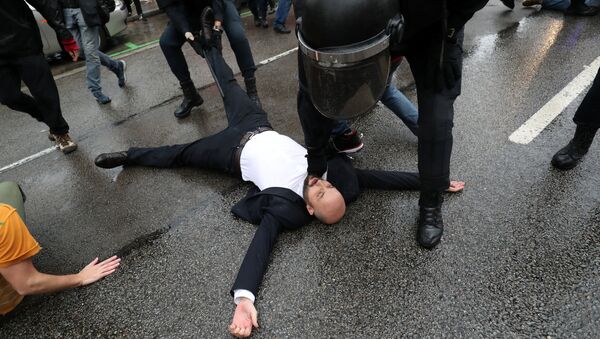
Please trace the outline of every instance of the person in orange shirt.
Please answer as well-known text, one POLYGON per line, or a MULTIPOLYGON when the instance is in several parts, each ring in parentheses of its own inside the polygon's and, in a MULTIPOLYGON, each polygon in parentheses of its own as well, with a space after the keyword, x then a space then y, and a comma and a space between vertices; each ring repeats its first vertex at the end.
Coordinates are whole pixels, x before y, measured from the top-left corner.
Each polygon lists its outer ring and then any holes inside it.
POLYGON ((48 293, 91 284, 114 272, 120 264, 120 260, 116 255, 101 262, 96 258, 78 273, 69 275, 52 275, 39 272, 33 264, 31 258, 41 250, 40 246, 30 233, 24 222, 25 217, 24 210, 24 196, 19 186, 13 182, 2 182, 0 186, 0 314, 4 315, 13 310, 22 300, 25 295, 48 293))

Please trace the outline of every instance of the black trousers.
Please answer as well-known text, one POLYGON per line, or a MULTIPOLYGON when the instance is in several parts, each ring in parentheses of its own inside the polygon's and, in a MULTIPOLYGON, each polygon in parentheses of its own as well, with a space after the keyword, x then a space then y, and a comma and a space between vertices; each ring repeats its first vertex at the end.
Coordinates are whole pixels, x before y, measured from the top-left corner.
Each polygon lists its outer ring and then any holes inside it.
POLYGON ((232 174, 236 174, 237 170, 234 166, 234 156, 243 135, 247 132, 263 126, 271 127, 266 112, 256 106, 248 97, 246 93, 239 85, 235 79, 232 71, 223 58, 220 52, 213 48, 206 53, 207 60, 213 67, 217 79, 224 93, 224 103, 228 124, 226 129, 214 135, 190 143, 177 145, 151 148, 131 148, 127 151, 128 156, 127 165, 136 165, 165 168, 180 167, 186 166, 204 169, 210 169, 232 174))
POLYGON ((133 2, 135 6, 137 14, 139 15, 143 15, 143 11, 142 9, 140 0, 125 0, 125 4, 127 9, 130 14, 132 11, 131 3, 133 2))
POLYGON ((10 59, 6 59, 0 60, 0 103, 14 110, 27 113, 37 120, 46 124, 49 128, 51 133, 56 134, 61 134, 68 133, 69 127, 62 115, 58 91, 49 67, 45 58, 42 54, 10 59), (26 94, 21 91, 21 81, 23 81, 30 91, 32 96, 26 94))
POLYGON ((595 78, 591 87, 584 98, 582 102, 578 108, 573 119, 576 124, 579 125, 596 128, 600 128, 600 69, 595 78))
MULTIPOLYGON (((248 41, 238 12, 232 0, 223 0, 224 12, 223 28, 230 42, 231 47, 235 54, 236 60, 244 78, 249 79, 255 76, 256 67, 250 46, 248 41)), ((159 43, 172 72, 177 78, 181 82, 191 81, 189 68, 181 48, 186 41, 183 33, 178 31, 170 22, 160 38, 159 43)), ((196 15, 200 18, 200 12, 196 15)))
MULTIPOLYGON (((440 86, 437 71, 444 39, 440 24, 436 24, 414 36, 407 44, 405 56, 410 65, 417 89, 419 112, 419 140, 418 153, 419 173, 422 183, 421 192, 436 194, 421 194, 422 199, 425 196, 433 197, 449 187, 449 167, 453 141, 452 134, 454 110, 453 105, 461 90, 461 81, 460 76, 450 87, 440 86)), ((326 170, 326 146, 334 125, 334 121, 321 115, 314 106, 306 89, 306 79, 302 65, 302 61, 299 57, 299 67, 300 89, 298 95, 298 109, 308 151, 309 173, 320 175, 326 170)), ((451 62, 462 74, 462 41, 463 31, 456 33, 459 38, 456 44, 446 44, 447 52, 443 62, 451 62)), ((422 204, 427 205, 436 204, 437 200, 428 202, 421 200, 422 204)))

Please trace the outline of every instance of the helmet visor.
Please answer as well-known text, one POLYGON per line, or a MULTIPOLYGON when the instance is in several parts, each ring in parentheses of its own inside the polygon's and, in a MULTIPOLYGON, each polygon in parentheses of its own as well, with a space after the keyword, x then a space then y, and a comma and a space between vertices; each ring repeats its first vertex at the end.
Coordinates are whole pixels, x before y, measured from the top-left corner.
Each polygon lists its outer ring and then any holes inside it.
POLYGON ((390 69, 390 57, 388 49, 360 62, 339 66, 325 65, 306 56, 302 56, 308 91, 314 105, 320 113, 329 118, 341 120, 356 117, 370 111, 381 98, 385 89, 390 69))

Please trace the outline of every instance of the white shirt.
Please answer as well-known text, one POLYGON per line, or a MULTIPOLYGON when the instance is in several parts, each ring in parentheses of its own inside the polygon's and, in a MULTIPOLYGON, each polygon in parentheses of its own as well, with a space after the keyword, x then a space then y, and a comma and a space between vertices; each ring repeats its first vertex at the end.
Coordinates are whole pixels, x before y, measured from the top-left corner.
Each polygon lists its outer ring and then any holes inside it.
MULTIPOLYGON (((303 197, 303 189, 304 181, 307 175, 307 168, 306 149, 292 139, 286 136, 273 131, 266 131, 254 136, 247 142, 242 150, 240 162, 242 177, 244 181, 251 181, 261 190, 273 187, 280 187, 287 188, 293 191, 301 197, 303 197)), ((234 303, 238 305, 242 297, 249 298, 254 304, 255 298, 253 293, 244 289, 236 289, 234 292, 234 303)))

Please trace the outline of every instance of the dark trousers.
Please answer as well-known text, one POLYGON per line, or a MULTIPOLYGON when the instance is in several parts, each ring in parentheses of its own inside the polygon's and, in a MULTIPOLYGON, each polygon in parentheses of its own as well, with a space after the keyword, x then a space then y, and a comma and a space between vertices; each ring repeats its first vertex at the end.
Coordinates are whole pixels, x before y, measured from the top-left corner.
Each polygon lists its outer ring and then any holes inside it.
POLYGON ((249 0, 248 2, 248 6, 254 17, 255 18, 259 18, 266 19, 267 13, 267 1, 265 0, 249 0))
POLYGON ((216 79, 223 90, 224 96, 224 105, 229 126, 224 130, 216 134, 191 143, 153 148, 132 148, 128 150, 128 156, 127 165, 136 165, 165 168, 188 166, 198 168, 216 170, 231 174, 237 173, 234 162, 234 156, 243 135, 247 132, 263 126, 271 127, 266 112, 256 106, 248 97, 246 93, 239 85, 235 79, 231 69, 224 60, 220 52, 213 48, 206 52, 207 62, 211 63, 215 72, 216 79))
POLYGON ((125 0, 125 4, 128 12, 131 13, 132 13, 132 9, 131 4, 133 2, 135 6, 137 14, 139 15, 143 15, 143 13, 140 0, 125 0))
POLYGON ((0 60, 0 103, 14 110, 27 113, 37 120, 45 123, 53 134, 61 134, 68 133, 69 127, 62 115, 58 91, 49 67, 43 55, 35 55, 10 59, 0 60), (23 81, 30 91, 32 96, 25 94, 21 91, 21 81, 23 81))
MULTIPOLYGON (((245 80, 254 77, 256 69, 249 43, 246 37, 240 17, 234 4, 231 0, 224 0, 224 13, 223 28, 230 42, 231 47, 234 52, 239 67, 245 80)), ((161 36, 159 44, 165 56, 171 70, 180 82, 186 82, 191 81, 188 65, 181 49, 186 40, 183 33, 178 31, 170 22, 161 36)))
POLYGON ((578 125, 590 127, 595 128, 600 128, 600 69, 593 82, 593 83, 576 112, 573 121, 578 125))

